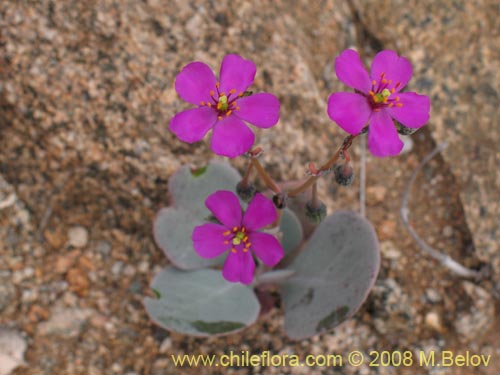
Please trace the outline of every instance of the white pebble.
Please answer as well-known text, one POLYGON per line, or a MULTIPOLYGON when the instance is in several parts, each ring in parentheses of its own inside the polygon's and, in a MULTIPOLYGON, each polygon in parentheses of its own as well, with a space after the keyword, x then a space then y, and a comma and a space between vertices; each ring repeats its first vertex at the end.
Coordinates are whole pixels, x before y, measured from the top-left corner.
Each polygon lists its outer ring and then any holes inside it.
POLYGON ((77 248, 82 248, 86 246, 88 242, 88 237, 89 237, 87 229, 81 226, 77 226, 70 228, 68 232, 68 241, 69 245, 70 245, 77 248))

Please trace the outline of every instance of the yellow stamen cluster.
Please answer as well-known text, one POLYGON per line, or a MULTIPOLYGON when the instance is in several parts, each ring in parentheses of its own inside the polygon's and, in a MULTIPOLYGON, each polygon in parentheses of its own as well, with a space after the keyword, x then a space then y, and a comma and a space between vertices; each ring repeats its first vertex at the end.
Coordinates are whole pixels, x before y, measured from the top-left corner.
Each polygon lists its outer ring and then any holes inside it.
POLYGON ((224 112, 227 111, 228 107, 228 99, 225 93, 221 93, 218 100, 217 106, 217 110, 224 112))
MULTIPOLYGON (((244 249, 243 247, 242 251, 247 253, 251 246, 251 242, 249 242, 249 238, 247 234, 246 233, 246 228, 242 227, 241 229, 235 226, 230 230, 223 232, 224 237, 228 236, 233 235, 231 242, 233 246, 231 249, 231 252, 236 253, 237 251, 238 250, 234 247, 241 244, 242 242, 244 245, 244 249)), ((229 244, 229 240, 225 240, 223 244, 229 244)))
POLYGON ((210 90, 210 95, 212 98, 213 102, 200 101, 200 106, 205 106, 216 109, 218 113, 217 118, 219 121, 226 117, 230 116, 234 111, 237 111, 241 108, 236 104, 235 97, 241 98, 245 94, 242 92, 236 95, 236 89, 231 89, 227 95, 225 92, 219 92, 220 83, 218 81, 215 85, 218 91, 210 90))
MULTIPOLYGON (((224 92, 219 92, 220 83, 218 81, 216 84, 217 92, 210 90, 210 96, 212 97, 213 103, 210 102, 200 101, 200 106, 206 106, 210 108, 214 107, 218 112, 217 120, 222 120, 224 116, 228 117, 235 111, 241 109, 237 105, 234 97, 237 92, 236 89, 230 89, 228 95, 224 92)), ((241 92, 235 96, 242 97, 245 93, 241 92)))
POLYGON ((390 90, 386 88, 387 89, 382 90, 382 92, 376 94, 372 91, 368 91, 371 96, 374 102, 378 104, 381 103, 385 103, 387 102, 390 95, 391 95, 391 91, 390 90))
MULTIPOLYGON (((393 88, 389 89, 388 90, 387 85, 391 85, 392 81, 385 78, 385 73, 381 73, 380 78, 381 78, 380 83, 387 86, 383 90, 375 94, 375 85, 377 84, 376 80, 372 80, 372 90, 368 91, 369 96, 370 95, 371 99, 374 104, 386 104, 390 108, 395 106, 397 107, 401 107, 404 105, 400 102, 400 98, 401 97, 397 96, 389 102, 389 97, 395 93, 396 89, 400 86, 401 82, 397 82, 393 88)), ((373 110, 377 112, 381 109, 378 107, 373 110)), ((381 87, 379 86, 378 91, 381 87)))

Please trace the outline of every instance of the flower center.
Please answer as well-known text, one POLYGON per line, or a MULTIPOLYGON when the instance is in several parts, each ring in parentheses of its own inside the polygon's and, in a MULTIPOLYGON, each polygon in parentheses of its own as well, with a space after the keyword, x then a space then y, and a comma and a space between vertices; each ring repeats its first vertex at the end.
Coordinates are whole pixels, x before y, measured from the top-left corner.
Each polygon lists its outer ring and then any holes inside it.
POLYGON ((245 227, 240 228, 235 226, 232 230, 228 230, 223 233, 224 237, 228 237, 229 238, 223 242, 227 245, 230 243, 232 244, 231 252, 235 253, 239 250, 247 253, 251 246, 248 235, 247 236, 247 231, 245 227))
POLYGON ((395 93, 397 88, 400 86, 400 82, 398 82, 393 86, 391 87, 393 81, 385 79, 385 73, 381 73, 379 81, 373 80, 372 83, 372 89, 368 91, 370 102, 372 109, 376 112, 380 111, 380 109, 386 107, 391 108, 394 106, 398 107, 402 107, 404 105, 400 101, 400 97, 398 96, 390 97, 395 93))
POLYGON ((232 241, 233 245, 239 245, 245 238, 245 234, 242 232, 237 232, 233 238, 232 241))
POLYGON ((376 104, 384 102, 391 94, 390 90, 389 90, 386 88, 379 93, 373 95, 373 100, 376 104))
POLYGON ((216 90, 211 90, 210 93, 211 101, 207 102, 201 101, 200 104, 202 106, 207 106, 217 111, 218 120, 222 120, 224 116, 229 116, 232 112, 240 109, 236 102, 240 98, 244 95, 243 91, 236 95, 236 89, 231 89, 228 94, 219 91, 220 84, 217 81, 216 86, 216 90))
POLYGON ((228 99, 226 95, 221 95, 219 98, 217 105, 217 110, 223 112, 227 112, 228 108, 228 99))

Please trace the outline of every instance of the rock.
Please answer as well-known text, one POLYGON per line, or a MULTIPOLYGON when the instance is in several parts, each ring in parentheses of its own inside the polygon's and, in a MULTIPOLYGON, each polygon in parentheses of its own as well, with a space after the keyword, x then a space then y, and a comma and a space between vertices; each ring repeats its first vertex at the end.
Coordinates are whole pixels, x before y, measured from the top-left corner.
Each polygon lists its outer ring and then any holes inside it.
POLYGON ((462 285, 472 303, 467 305, 467 310, 458 313, 454 323, 454 327, 459 336, 462 341, 470 341, 475 340, 482 335, 485 334, 492 324, 495 312, 494 303, 492 296, 482 288, 468 281, 464 281, 462 285))
POLYGON ((81 226, 77 226, 70 228, 68 232, 68 244, 72 246, 77 248, 81 248, 85 247, 88 243, 89 235, 87 229, 81 226))
POLYGON ((89 309, 68 308, 57 306, 53 310, 50 319, 47 321, 39 324, 38 329, 38 333, 42 335, 51 335, 56 334, 68 338, 75 337, 79 335, 83 326, 91 315, 92 315, 93 311, 89 309))
POLYGON ((4 327, 0 327, 0 375, 9 375, 13 370, 19 366, 24 365, 24 356, 27 346, 26 342, 22 335, 16 330, 4 327))
POLYGON ((382 334, 390 337, 396 339, 400 336, 405 337, 404 333, 414 328, 416 311, 410 302, 409 296, 403 290, 399 284, 393 279, 378 280, 371 293, 370 299, 373 304, 374 318, 374 323, 376 330, 382 334))

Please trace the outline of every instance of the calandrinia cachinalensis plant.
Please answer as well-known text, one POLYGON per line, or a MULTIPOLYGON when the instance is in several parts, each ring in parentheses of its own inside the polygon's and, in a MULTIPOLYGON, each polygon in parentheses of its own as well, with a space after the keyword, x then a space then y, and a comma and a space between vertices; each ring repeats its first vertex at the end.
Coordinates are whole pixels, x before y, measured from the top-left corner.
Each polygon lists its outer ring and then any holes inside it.
POLYGON ((253 82, 256 71, 254 63, 234 54, 223 57, 218 80, 207 65, 201 62, 193 62, 184 67, 177 77, 175 87, 180 97, 195 106, 176 114, 170 122, 170 130, 183 141, 191 143, 201 141, 211 129, 211 148, 214 153, 231 158, 244 155, 249 159, 243 176, 227 163, 211 161, 206 167, 194 170, 185 166, 171 176, 168 187, 173 204, 159 211, 154 224, 155 239, 172 264, 161 271, 151 283, 158 298, 145 298, 145 306, 152 319, 166 329, 191 335, 204 336, 233 333, 253 323, 261 310, 268 308, 270 291, 280 291, 285 313, 285 329, 288 336, 297 339, 307 338, 330 329, 354 314, 367 296, 378 274, 380 258, 377 238, 372 226, 366 219, 351 211, 340 211, 326 217, 326 207, 317 198, 317 179, 332 171, 338 184, 351 184, 354 176, 350 161, 349 148, 357 137, 368 133, 368 147, 372 154, 379 157, 398 155, 403 147, 397 133, 407 134, 424 125, 429 119, 430 103, 427 96, 402 91, 412 76, 412 68, 408 60, 387 49, 375 55, 370 72, 366 71, 357 52, 346 49, 335 61, 336 76, 355 92, 334 93, 328 98, 327 113, 348 134, 332 157, 317 169, 311 162, 306 180, 289 189, 281 188, 290 184, 277 184, 258 160, 263 149, 254 146, 255 137, 247 123, 262 128, 270 128, 278 123, 280 107, 278 99, 270 93, 252 93, 248 90, 253 82), (268 190, 258 193, 250 179, 253 173, 262 180, 268 190), (316 226, 312 232, 303 218, 309 218, 316 226))

